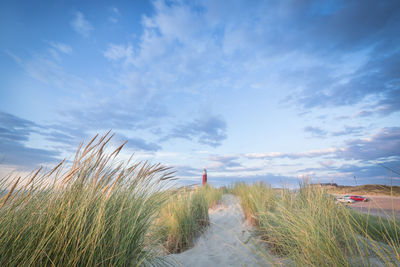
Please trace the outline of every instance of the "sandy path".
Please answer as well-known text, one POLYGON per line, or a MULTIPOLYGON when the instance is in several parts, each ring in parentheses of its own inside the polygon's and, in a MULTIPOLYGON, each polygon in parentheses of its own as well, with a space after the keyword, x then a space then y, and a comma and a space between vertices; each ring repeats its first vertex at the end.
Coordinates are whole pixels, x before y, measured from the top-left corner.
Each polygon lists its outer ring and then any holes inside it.
POLYGON ((175 261, 177 266, 188 266, 192 267, 199 266, 205 266, 209 267, 216 266, 267 266, 266 262, 257 256, 249 234, 250 226, 245 220, 238 198, 232 195, 223 195, 221 202, 215 209, 210 209, 210 226, 207 230, 196 242, 194 247, 182 253, 169 255, 175 261))

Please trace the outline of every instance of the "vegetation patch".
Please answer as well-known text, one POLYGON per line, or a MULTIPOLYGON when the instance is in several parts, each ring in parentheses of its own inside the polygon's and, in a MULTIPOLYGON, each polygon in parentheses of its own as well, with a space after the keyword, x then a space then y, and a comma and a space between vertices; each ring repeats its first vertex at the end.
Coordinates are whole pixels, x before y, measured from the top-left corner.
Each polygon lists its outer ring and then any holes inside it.
POLYGON ((303 184, 298 191, 282 190, 277 191, 264 184, 257 184, 251 185, 237 184, 230 190, 241 198, 243 208, 247 217, 257 228, 256 234, 266 243, 268 248, 280 256, 291 259, 299 266, 339 266, 370 265, 377 260, 387 266, 398 266, 400 262, 400 224, 396 219, 379 218, 357 213, 343 205, 335 203, 335 199, 323 188, 303 184))
POLYGON ((0 178, 0 188, 8 188, 7 194, 0 199, 0 266, 132 266, 163 263, 164 261, 153 248, 153 241, 148 236, 153 222, 169 196, 163 190, 165 183, 172 175, 168 168, 158 164, 152 165, 145 162, 121 162, 116 159, 122 145, 113 152, 105 154, 106 146, 110 139, 105 136, 97 140, 97 136, 83 148, 79 149, 71 166, 67 167, 63 162, 49 172, 38 171, 22 183, 20 179, 14 180, 0 178))
POLYGON ((95 137, 84 148, 80 147, 77 152, 73 163, 67 166, 64 161, 48 172, 44 172, 40 169, 22 182, 21 178, 13 179, 6 177, 0 178, 0 188, 3 188, 0 200, 0 266, 131 266, 163 264, 167 263, 159 246, 161 245, 170 253, 180 252, 192 246, 195 238, 209 225, 208 208, 216 205, 221 197, 223 191, 208 185, 198 188, 171 190, 168 181, 174 176, 170 169, 159 164, 152 165, 145 162, 126 162, 116 161, 123 144, 111 153, 105 153, 106 147, 111 138, 107 135, 101 138, 95 137))
POLYGON ((179 253, 193 246, 193 242, 198 235, 202 233, 209 224, 209 217, 208 213, 209 207, 214 207, 222 196, 222 191, 211 186, 207 185, 202 187, 198 187, 194 189, 182 189, 175 191, 171 191, 168 202, 161 211, 156 223, 156 228, 161 239, 161 242, 168 253, 179 253))

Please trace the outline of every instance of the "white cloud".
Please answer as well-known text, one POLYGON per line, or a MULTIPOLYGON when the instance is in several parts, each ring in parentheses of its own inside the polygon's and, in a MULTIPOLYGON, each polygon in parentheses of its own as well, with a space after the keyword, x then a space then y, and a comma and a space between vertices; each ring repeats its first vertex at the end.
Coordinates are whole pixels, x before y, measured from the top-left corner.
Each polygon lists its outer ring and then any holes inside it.
POLYGON ((115 15, 120 15, 119 9, 115 7, 112 7, 111 10, 115 15))
POLYGON ((44 83, 66 91, 73 91, 77 92, 89 89, 88 88, 85 80, 73 74, 68 73, 63 67, 56 62, 48 58, 42 57, 37 57, 25 62, 24 61, 23 66, 26 72, 33 78, 44 83))
POLYGON ((68 45, 63 43, 57 42, 51 42, 49 43, 51 47, 59 52, 66 54, 70 54, 72 53, 72 49, 71 46, 68 45))
POLYGON ((119 9, 115 7, 111 7, 111 14, 108 19, 110 22, 114 23, 114 24, 118 22, 119 18, 121 15, 119 9))
POLYGON ((90 22, 86 20, 83 13, 78 11, 77 13, 76 11, 74 18, 71 22, 71 24, 74 30, 78 33, 84 37, 88 37, 90 33, 93 29, 93 27, 90 23, 90 22))
POLYGON ((126 63, 131 63, 133 55, 133 49, 131 45, 123 45, 109 44, 107 50, 103 53, 106 58, 111 61, 118 61, 122 60, 126 63))
POLYGON ((319 161, 319 164, 324 167, 330 167, 334 165, 335 163, 335 161, 331 160, 326 160, 324 161, 319 161))
POLYGON ((304 152, 292 153, 275 152, 265 153, 250 153, 245 155, 246 158, 251 159, 260 159, 279 158, 290 158, 294 159, 303 158, 307 158, 318 157, 328 155, 333 155, 339 151, 341 151, 341 149, 335 148, 327 148, 329 149, 319 150, 312 150, 304 152))
POLYGON ((52 87, 55 89, 59 89, 65 92, 70 92, 78 93, 81 95, 89 91, 91 87, 87 80, 66 70, 63 66, 62 62, 59 59, 59 52, 65 53, 67 54, 72 52, 72 48, 65 44, 49 42, 50 45, 44 53, 36 54, 31 57, 19 57, 9 52, 8 53, 11 58, 24 70, 27 75, 35 80, 52 87))

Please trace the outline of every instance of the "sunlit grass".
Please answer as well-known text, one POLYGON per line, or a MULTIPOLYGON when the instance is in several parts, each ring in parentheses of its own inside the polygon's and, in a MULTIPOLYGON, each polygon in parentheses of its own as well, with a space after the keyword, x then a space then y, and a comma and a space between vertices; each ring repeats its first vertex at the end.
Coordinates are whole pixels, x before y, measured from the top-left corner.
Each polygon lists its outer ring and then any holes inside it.
POLYGON ((117 157, 123 145, 109 153, 104 152, 110 139, 107 135, 99 139, 95 138, 84 147, 79 148, 72 164, 61 163, 48 173, 40 169, 25 179, 0 178, 0 187, 3 191, 0 201, 0 266, 126 266, 168 264, 162 254, 181 252, 193 246, 195 240, 210 224, 208 210, 217 204, 223 193, 231 192, 239 196, 247 219, 256 227, 258 236, 267 244, 268 250, 301 266, 339 266, 374 265, 378 262, 387 266, 396 266, 400 264, 400 224, 396 218, 384 218, 360 214, 336 202, 323 188, 304 184, 295 192, 286 189, 276 190, 265 184, 237 184, 231 188, 217 189, 208 185, 202 187, 171 190, 165 183, 173 177, 169 169, 159 164, 154 165, 144 162, 118 161, 117 157))
POLYGON ((260 219, 255 215, 266 210, 274 210, 276 203, 275 199, 276 197, 276 193, 268 184, 260 183, 254 184, 250 186, 245 183, 236 183, 234 187, 231 190, 232 193, 240 197, 242 207, 244 212, 245 218, 249 221, 254 225, 258 225, 260 219))
POLYGON ((209 224, 209 217, 208 213, 209 207, 214 207, 222 196, 222 191, 211 186, 207 185, 206 186, 190 189, 183 189, 176 191, 170 192, 170 196, 167 205, 162 209, 156 224, 162 243, 167 252, 172 253, 179 253, 193 246, 193 242, 198 235, 202 233, 209 224))
POLYGON ((345 205, 337 204, 332 196, 326 193, 324 189, 306 184, 301 185, 300 190, 295 192, 288 190, 277 191, 264 184, 247 185, 243 184, 237 184, 232 188, 232 192, 241 198, 243 208, 247 217, 257 228, 257 234, 265 243, 268 249, 281 257, 289 259, 298 266, 363 266, 374 265, 379 262, 387 266, 398 266, 400 262, 399 222, 392 218, 377 218, 359 214, 349 209, 345 205))
POLYGON ((164 203, 168 200, 169 195, 162 190, 164 182, 172 176, 167 167, 158 164, 154 165, 143 162, 132 163, 118 161, 117 157, 122 145, 113 152, 105 153, 105 146, 110 140, 107 135, 99 139, 95 138, 84 147, 79 149, 72 165, 68 167, 63 162, 50 172, 37 171, 23 184, 17 179, 13 181, 0 177, 0 188, 8 188, 8 193, 0 199, 0 266, 130 266, 163 263, 162 259, 153 248, 152 241, 148 237, 150 228, 164 203))

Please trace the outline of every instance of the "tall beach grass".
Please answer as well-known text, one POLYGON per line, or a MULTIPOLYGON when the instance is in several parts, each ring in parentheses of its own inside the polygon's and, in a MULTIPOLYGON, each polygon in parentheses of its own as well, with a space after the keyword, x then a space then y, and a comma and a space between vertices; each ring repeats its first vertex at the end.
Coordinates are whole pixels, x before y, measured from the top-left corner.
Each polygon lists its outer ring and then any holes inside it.
POLYGON ((296 266, 400 266, 400 223, 394 218, 377 218, 361 215, 340 204, 335 204, 335 199, 322 188, 303 183, 299 191, 295 192, 285 189, 277 191, 264 184, 247 185, 243 184, 237 184, 232 188, 232 192, 240 197, 244 211, 256 227, 258 236, 265 242, 267 249, 284 258, 286 258, 296 266))
POLYGON ((130 266, 163 264, 163 260, 153 248, 152 241, 149 237, 149 231, 162 206, 164 206, 169 196, 163 188, 166 181, 173 177, 169 169, 159 164, 154 165, 144 162, 118 161, 118 155, 124 143, 112 152, 106 153, 106 147, 112 136, 107 135, 100 138, 94 137, 85 147, 81 146, 77 152, 73 163, 69 166, 62 162, 48 173, 40 169, 23 182, 20 178, 12 179, 0 178, 0 189, 7 189, 7 194, 0 199, 0 266, 130 266))
POLYGON ((157 233, 165 250, 169 253, 179 253, 193 246, 194 241, 206 228, 209 224, 209 216, 208 212, 209 208, 215 206, 218 202, 222 195, 222 191, 211 186, 207 185, 202 187, 190 188, 184 188, 173 191, 170 191, 169 199, 167 203, 161 211, 156 224, 157 233))
POLYGON ((257 215, 261 212, 268 210, 269 211, 274 211, 276 204, 276 192, 268 185, 264 183, 258 183, 251 185, 244 183, 237 183, 231 188, 230 192, 240 197, 241 203, 244 213, 246 219, 254 225, 259 226, 259 217, 255 215, 257 215))

